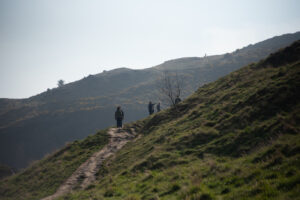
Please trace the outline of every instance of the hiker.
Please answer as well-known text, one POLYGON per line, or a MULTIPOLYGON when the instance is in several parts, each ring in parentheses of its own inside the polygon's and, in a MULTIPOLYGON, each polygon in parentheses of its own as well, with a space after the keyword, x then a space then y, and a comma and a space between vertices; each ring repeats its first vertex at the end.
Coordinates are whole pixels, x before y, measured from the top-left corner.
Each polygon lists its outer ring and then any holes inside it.
POLYGON ((179 96, 178 94, 175 100, 175 105, 181 102, 181 98, 180 100, 179 96))
POLYGON ((160 102, 158 102, 158 104, 156 106, 157 112, 160 112, 160 102))
POLYGON ((122 128, 122 121, 124 118, 124 113, 121 108, 122 107, 118 106, 116 111, 115 114, 115 119, 117 122, 117 128, 122 128))
POLYGON ((153 114, 154 112, 154 107, 155 103, 152 103, 150 100, 148 106, 149 115, 153 114))

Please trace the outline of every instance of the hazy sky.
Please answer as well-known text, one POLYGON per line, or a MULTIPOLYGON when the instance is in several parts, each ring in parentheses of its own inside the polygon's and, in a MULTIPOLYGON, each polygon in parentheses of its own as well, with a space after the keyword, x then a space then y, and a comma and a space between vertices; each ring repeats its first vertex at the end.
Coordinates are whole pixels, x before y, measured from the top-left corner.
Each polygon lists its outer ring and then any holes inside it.
POLYGON ((0 0, 0 97, 19 98, 28 97, 54 87, 59 79, 63 79, 68 83, 82 78, 87 75, 99 73, 103 71, 120 67, 126 67, 138 69, 157 65, 167 60, 182 57, 199 56, 226 53, 250 44, 278 35, 300 31, 300 0, 294 0, 171 0, 18 0, 0 0))

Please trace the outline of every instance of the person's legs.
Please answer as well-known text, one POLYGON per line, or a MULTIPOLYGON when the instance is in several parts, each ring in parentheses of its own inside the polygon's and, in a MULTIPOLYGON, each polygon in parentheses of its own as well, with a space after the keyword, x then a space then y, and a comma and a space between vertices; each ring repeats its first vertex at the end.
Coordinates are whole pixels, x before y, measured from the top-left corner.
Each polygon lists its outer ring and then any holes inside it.
POLYGON ((122 119, 117 119, 117 127, 120 128, 122 127, 122 119))

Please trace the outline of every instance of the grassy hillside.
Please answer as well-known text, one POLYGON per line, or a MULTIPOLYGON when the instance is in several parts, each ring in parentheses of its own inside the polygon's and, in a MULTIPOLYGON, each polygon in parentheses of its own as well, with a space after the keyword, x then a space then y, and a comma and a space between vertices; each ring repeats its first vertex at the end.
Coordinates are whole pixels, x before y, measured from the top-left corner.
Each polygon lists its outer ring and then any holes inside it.
POLYGON ((19 173, 1 181, 0 184, 0 200, 9 199, 26 199, 31 200, 40 198, 54 193, 59 186, 84 162, 95 152, 100 150, 104 145, 108 143, 108 136, 105 129, 94 135, 88 136, 84 141, 75 141, 72 143, 65 145, 65 147, 47 156, 39 162, 34 163, 25 170, 19 173))
POLYGON ((106 167, 100 173, 98 182, 87 191, 78 191, 60 199, 220 199, 298 199, 300 195, 300 136, 300 106, 299 101, 300 75, 300 40, 294 45, 272 55, 265 60, 245 67, 213 83, 201 87, 195 94, 179 105, 180 114, 174 110, 167 110, 141 121, 136 122, 133 126, 137 126, 143 136, 135 142, 131 143, 119 152, 115 159, 106 163, 106 167))
POLYGON ((147 115, 147 103, 149 100, 158 101, 158 97, 156 87, 156 81, 158 77, 164 69, 172 70, 183 76, 186 84, 184 91, 183 97, 190 95, 200 86, 213 81, 247 64, 258 61, 279 48, 285 47, 297 39, 300 39, 300 32, 292 34, 288 34, 277 37, 252 45, 246 47, 224 55, 213 56, 209 56, 201 58, 184 58, 168 61, 158 66, 143 70, 134 70, 122 68, 89 76, 78 81, 71 83, 59 88, 50 89, 40 94, 27 99, 14 100, 4 99, 0 99, 0 162, 15 168, 22 168, 27 166, 31 162, 41 158, 46 154, 56 149, 60 148, 68 141, 72 141, 83 138, 97 130, 105 128, 114 124, 113 114, 116 106, 121 104, 125 112, 125 120, 128 122, 143 118, 147 115))
MULTIPOLYGON (((300 106, 299 101, 300 75, 300 40, 291 46, 284 49, 255 64, 249 65, 199 89, 191 96, 179 105, 177 109, 169 109, 147 118, 128 125, 136 128, 141 136, 136 140, 127 144, 113 159, 106 162, 99 172, 98 180, 85 190, 80 190, 59 199, 76 199, 80 200, 99 199, 141 199, 145 200, 156 199, 184 199, 188 200, 211 199, 299 199, 300 193, 300 106)), ((33 199, 34 193, 47 196, 58 184, 55 179, 47 178, 34 188, 27 180, 40 180, 42 174, 31 171, 39 167, 41 171, 49 172, 48 165, 52 165, 53 155, 34 165, 20 174, 1 182, 0 187, 1 199, 33 199), (22 198, 17 194, 18 189, 23 192, 22 198), (54 185, 51 189, 47 189, 48 185, 54 185), (23 177, 31 172, 31 176, 23 177), (18 188, 27 188, 22 190, 18 188)), ((77 162, 77 154, 70 152, 73 162, 77 162)), ((94 141, 93 136, 81 142, 94 141)), ((75 143, 65 148, 73 148, 79 144, 75 143)), ((81 150, 89 151, 90 146, 88 145, 81 150)))

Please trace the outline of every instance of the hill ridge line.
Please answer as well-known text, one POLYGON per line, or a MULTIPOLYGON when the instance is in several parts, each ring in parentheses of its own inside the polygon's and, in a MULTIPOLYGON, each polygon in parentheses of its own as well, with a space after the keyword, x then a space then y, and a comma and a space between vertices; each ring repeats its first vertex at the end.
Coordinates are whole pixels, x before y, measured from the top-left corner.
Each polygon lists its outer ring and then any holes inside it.
POLYGON ((110 138, 109 143, 100 150, 94 153, 90 158, 80 165, 74 173, 57 189, 55 193, 49 196, 43 198, 40 200, 53 200, 61 196, 71 192, 76 186, 83 189, 90 185, 94 181, 96 180, 96 174, 99 170, 103 162, 104 161, 115 154, 119 150, 128 142, 134 138, 135 138, 136 134, 133 128, 129 129, 131 133, 123 129, 114 128, 110 128, 107 133, 109 134, 110 138))

